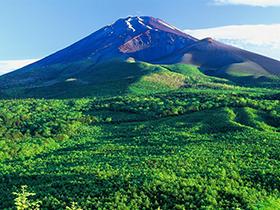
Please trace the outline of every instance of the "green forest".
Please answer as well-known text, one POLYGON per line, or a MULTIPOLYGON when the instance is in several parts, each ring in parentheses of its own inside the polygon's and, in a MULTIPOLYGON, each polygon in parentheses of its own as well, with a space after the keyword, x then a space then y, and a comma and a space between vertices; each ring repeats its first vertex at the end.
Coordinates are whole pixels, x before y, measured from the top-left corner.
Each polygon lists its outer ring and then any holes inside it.
POLYGON ((109 96, 74 99, 22 99, 0 100, 0 209, 15 209, 19 210, 30 209, 66 209, 70 210, 103 209, 251 209, 280 209, 280 89, 240 87, 234 88, 192 87, 162 92, 143 94, 127 94, 120 96, 109 96))

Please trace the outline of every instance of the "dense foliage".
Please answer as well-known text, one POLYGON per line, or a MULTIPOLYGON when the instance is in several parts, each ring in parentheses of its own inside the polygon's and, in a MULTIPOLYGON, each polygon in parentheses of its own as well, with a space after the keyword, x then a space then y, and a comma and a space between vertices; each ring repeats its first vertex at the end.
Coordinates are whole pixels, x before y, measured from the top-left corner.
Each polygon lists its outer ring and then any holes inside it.
POLYGON ((258 209, 278 209, 280 204, 280 151, 280 108, 279 91, 270 89, 247 88, 205 89, 189 89, 166 93, 158 93, 150 95, 132 95, 83 99, 52 100, 36 99, 14 100, 1 100, 0 108, 0 209, 14 209, 18 206, 35 204, 42 209, 258 209), (21 187, 26 185, 31 192, 21 191, 21 187))

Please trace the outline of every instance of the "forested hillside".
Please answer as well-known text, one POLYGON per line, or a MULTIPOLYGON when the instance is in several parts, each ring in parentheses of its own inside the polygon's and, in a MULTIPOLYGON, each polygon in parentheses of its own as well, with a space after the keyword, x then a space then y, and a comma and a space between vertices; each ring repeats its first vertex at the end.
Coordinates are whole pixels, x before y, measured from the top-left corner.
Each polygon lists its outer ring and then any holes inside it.
POLYGON ((280 183, 280 133, 280 90, 256 88, 245 88, 234 86, 234 88, 205 87, 188 88, 161 93, 157 93, 90 98, 55 100, 38 99, 0 100, 0 209, 44 209, 279 209, 280 201, 279 187, 280 183))

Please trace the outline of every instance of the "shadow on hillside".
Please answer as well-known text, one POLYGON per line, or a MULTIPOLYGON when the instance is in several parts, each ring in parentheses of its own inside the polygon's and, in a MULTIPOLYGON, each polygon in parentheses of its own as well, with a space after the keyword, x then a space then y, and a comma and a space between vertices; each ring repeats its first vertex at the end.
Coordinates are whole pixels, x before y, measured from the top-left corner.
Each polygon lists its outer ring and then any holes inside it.
MULTIPOLYGON (((96 96, 111 96, 122 95, 128 93, 130 85, 139 81, 142 76, 149 74, 158 70, 159 67, 142 63, 135 63, 112 61, 112 62, 101 64, 97 66, 93 65, 86 68, 86 70, 69 75, 71 80, 67 82, 67 78, 60 78, 58 83, 48 84, 41 86, 39 85, 35 87, 23 88, 15 88, 7 90, 1 90, 0 94, 2 98, 56 98, 60 99, 67 98, 76 98, 96 96)), ((43 80, 40 84, 44 84, 43 80)), ((71 67, 65 67, 70 69, 71 67)), ((65 72, 67 72, 66 68, 65 72)), ((72 68, 71 72, 73 72, 72 68)))

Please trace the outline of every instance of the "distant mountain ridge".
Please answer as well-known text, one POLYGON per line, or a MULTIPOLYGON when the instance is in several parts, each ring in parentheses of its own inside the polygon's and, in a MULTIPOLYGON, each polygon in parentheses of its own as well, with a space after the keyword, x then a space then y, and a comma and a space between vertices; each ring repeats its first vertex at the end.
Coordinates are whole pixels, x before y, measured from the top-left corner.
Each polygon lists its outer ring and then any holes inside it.
POLYGON ((109 63, 133 61, 164 65, 169 64, 191 64, 198 67, 206 74, 222 77, 242 76, 259 78, 280 76, 280 62, 276 60, 228 45, 219 42, 210 38, 199 40, 189 35, 160 19, 146 16, 141 17, 129 17, 118 20, 112 24, 104 27, 70 46, 36 62, 23 68, 7 74, 0 77, 0 85, 1 89, 18 88, 23 88, 46 87, 67 81, 78 82, 85 84, 92 83, 86 78, 96 74, 93 72, 101 66, 109 66, 104 64, 109 63))

